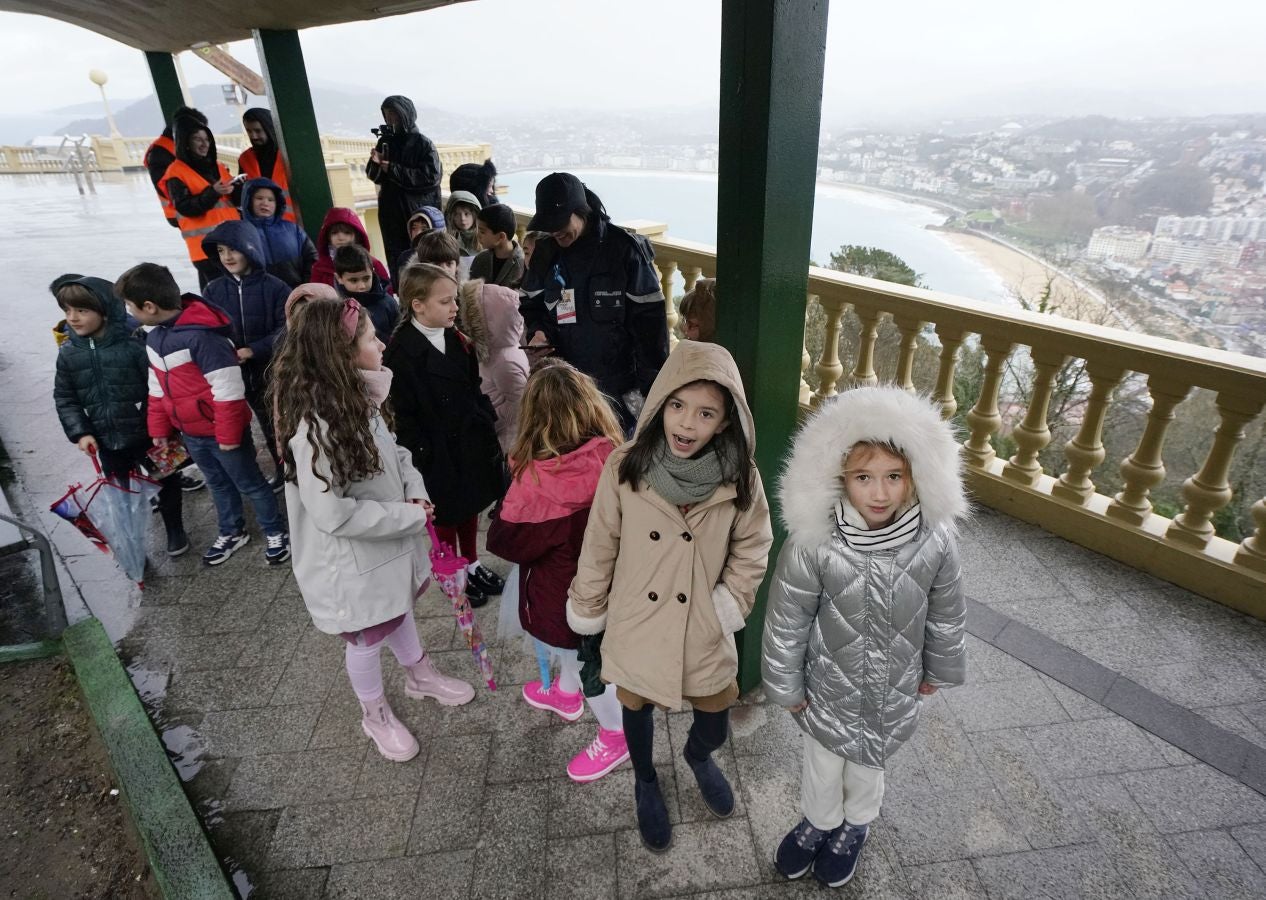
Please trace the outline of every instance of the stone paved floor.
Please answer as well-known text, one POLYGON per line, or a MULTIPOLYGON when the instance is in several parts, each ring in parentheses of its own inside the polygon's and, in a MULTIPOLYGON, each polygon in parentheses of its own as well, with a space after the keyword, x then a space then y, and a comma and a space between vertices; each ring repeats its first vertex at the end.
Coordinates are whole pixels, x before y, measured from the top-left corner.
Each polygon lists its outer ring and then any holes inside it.
MULTIPOLYGON (((567 758, 591 738, 590 719, 567 726, 521 703, 516 686, 535 675, 535 660, 514 645, 492 648, 502 689, 456 711, 403 699, 399 672, 388 664, 389 694, 424 750, 403 766, 382 762, 358 729, 356 703, 342 676, 340 642, 313 630, 287 570, 266 568, 257 542, 220 569, 202 569, 195 556, 157 563, 140 593, 72 529, 45 511, 70 479, 89 477, 85 461, 63 438, 51 410, 51 305, 41 287, 56 271, 35 273, 9 296, 8 330, 0 342, 0 435, 21 477, 13 506, 44 523, 61 555, 71 612, 98 614, 118 644, 215 843, 244 893, 266 898, 407 897, 786 897, 820 891, 812 883, 783 884, 768 862, 779 837, 797 820, 799 737, 790 717, 750 696, 734 713, 731 740, 719 760, 739 791, 740 808, 728 822, 709 819, 679 758, 688 716, 659 715, 657 758, 676 829, 676 847, 663 857, 644 852, 636 837, 628 769, 588 786, 573 785, 562 773, 567 758)), ((1266 798, 981 640, 971 638, 971 684, 930 698, 917 737, 893 761, 884 809, 848 897, 1178 897, 1266 897, 1266 798)), ((1266 626, 987 509, 965 531, 967 593, 1259 746, 1266 746, 1266 626)), ((444 605, 432 594, 417 606, 423 637, 447 672, 473 677, 473 666, 444 605)), ((197 549, 213 537, 213 519, 206 494, 190 496, 186 517, 197 549)), ((54 229, 37 236, 71 254, 77 234, 54 229)), ((486 634, 495 635, 495 608, 478 614, 486 634)))

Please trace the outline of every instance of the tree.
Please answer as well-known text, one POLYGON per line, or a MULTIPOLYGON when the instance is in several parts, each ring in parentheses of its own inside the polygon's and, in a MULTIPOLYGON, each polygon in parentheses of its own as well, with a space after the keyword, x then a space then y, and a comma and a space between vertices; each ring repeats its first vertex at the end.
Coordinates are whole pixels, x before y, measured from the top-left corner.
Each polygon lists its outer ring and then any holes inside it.
POLYGON ((1176 165, 1156 172, 1139 183, 1130 195, 1130 199, 1136 209, 1143 211, 1151 209, 1159 212, 1185 216, 1199 215, 1207 212, 1213 196, 1213 184, 1207 173, 1195 165, 1176 165))
POLYGON ((837 271, 845 272, 885 281, 916 287, 925 287, 919 274, 898 256, 882 249, 857 245, 842 245, 839 251, 831 253, 828 267, 837 271))

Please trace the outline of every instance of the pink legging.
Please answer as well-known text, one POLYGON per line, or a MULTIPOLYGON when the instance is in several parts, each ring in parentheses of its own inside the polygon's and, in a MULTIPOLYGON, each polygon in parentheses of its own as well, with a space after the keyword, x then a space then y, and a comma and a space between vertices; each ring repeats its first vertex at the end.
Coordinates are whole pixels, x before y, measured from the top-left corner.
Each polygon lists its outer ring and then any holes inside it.
POLYGON ((366 702, 378 699, 384 695, 380 655, 383 644, 389 646, 400 665, 407 668, 419 662, 424 654, 411 611, 397 628, 380 641, 369 645, 348 643, 345 648, 345 663, 348 675, 354 691, 359 699, 366 702))
POLYGON ((478 517, 477 515, 455 526, 436 526, 436 532, 440 539, 450 545, 463 557, 472 563, 478 560, 477 538, 478 532, 478 517))

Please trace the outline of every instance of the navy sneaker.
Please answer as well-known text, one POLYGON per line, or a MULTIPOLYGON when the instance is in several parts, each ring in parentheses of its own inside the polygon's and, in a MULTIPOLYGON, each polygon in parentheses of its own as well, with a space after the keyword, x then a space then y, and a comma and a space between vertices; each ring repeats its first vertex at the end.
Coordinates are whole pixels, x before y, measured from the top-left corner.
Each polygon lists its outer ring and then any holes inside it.
POLYGON ((788 879, 797 879, 807 873, 831 833, 817 829, 806 819, 802 819, 783 839, 776 852, 774 863, 776 870, 788 879))
POLYGON ((250 536, 243 532, 238 534, 220 535, 211 546, 203 555, 203 562, 208 565, 215 566, 227 561, 234 552, 249 542, 250 536))
POLYGON ((735 801, 732 789, 723 773, 711 757, 699 762, 692 758, 687 748, 682 754, 693 772, 708 811, 718 818, 725 819, 734 813, 735 801))
POLYGON ((860 856, 868 835, 869 825, 854 826, 846 822, 830 833, 825 847, 819 852, 812 866, 813 873, 816 879, 828 887, 839 887, 847 883, 855 874, 860 856))
POLYGON ((283 532, 266 536, 265 558, 269 565, 277 565, 289 559, 291 554, 288 534, 283 532))
POLYGON ((635 795, 638 826, 641 839, 646 848, 656 853, 663 853, 671 847, 673 838, 671 825, 658 780, 650 781, 643 781, 635 776, 635 795))

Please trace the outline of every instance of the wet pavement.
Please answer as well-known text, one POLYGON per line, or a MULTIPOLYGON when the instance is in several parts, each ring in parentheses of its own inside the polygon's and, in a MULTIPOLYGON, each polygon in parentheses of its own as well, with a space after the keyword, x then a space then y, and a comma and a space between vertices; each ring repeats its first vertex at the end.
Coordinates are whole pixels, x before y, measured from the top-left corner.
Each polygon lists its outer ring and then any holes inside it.
MULTIPOLYGON (((785 884, 769 864, 774 846, 798 817, 799 735, 790 717, 751 695, 734 711, 731 741, 717 754, 740 799, 732 819, 711 820, 680 757, 689 716, 673 713, 657 718, 657 762, 677 836, 672 852, 653 857, 638 842, 627 766, 593 785, 574 785, 563 775, 567 759, 593 737, 592 721, 565 724, 523 703, 518 686, 536 675, 536 661, 515 642, 491 647, 501 689, 456 710, 406 699, 395 663, 385 664, 389 697, 423 749, 406 765, 383 762, 359 729, 357 706, 343 672, 340 640, 313 629, 288 569, 265 566, 258 539, 221 568, 203 568, 196 552, 214 537, 214 517, 206 491, 184 498, 194 553, 169 561, 156 517, 146 587, 141 592, 70 526, 46 511, 68 482, 92 477, 86 458, 64 439, 52 408, 53 324, 59 316, 44 286, 65 269, 112 278, 141 258, 171 264, 186 288, 196 283, 177 235, 165 225, 141 176, 101 186, 97 199, 80 200, 71 181, 0 177, 8 327, 0 338, 0 432, 17 474, 9 496, 20 512, 44 524, 59 553, 72 618, 90 611, 105 622, 236 885, 251 897, 786 897, 819 891, 812 883, 785 884)), ((1224 744, 1266 749, 1266 626, 1016 521, 983 509, 964 534, 967 593, 975 599, 970 684, 926 700, 920 732, 892 761, 887 796, 857 877, 842 894, 869 897, 1260 897, 1266 894, 1266 801, 1249 769, 1236 770, 1175 737, 1194 757, 1137 725, 1189 714, 1224 744), (1138 689, 1131 702, 1095 701, 1062 681, 1039 655, 998 650, 1000 622, 1030 629, 1064 654, 1138 689)), ((432 591, 416 605, 423 640, 444 671, 475 680, 474 667, 443 599, 432 591)), ((477 614, 486 636, 496 635, 496 603, 477 614)))

